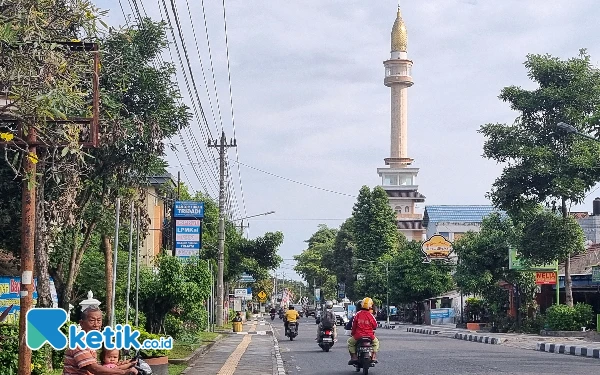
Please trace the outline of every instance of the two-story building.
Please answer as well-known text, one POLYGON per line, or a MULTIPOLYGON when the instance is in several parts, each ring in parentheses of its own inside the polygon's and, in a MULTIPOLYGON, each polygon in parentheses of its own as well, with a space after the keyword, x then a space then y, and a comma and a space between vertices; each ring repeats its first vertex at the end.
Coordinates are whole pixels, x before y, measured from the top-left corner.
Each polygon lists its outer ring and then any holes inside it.
POLYGON ((170 246, 170 239, 172 236, 170 222, 170 214, 174 196, 172 193, 176 188, 177 185, 172 176, 167 172, 166 174, 149 177, 147 183, 143 188, 145 193, 144 197, 144 204, 150 220, 148 235, 142 239, 140 246, 140 264, 151 266, 154 258, 160 254, 161 249, 170 246))

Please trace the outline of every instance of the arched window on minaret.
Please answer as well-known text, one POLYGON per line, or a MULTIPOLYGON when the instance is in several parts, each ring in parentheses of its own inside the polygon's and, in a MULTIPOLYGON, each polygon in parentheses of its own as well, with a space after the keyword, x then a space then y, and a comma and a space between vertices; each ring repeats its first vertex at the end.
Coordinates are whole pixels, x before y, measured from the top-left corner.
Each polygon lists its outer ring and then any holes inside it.
POLYGON ((396 206, 395 209, 396 214, 402 214, 402 206, 396 206))
POLYGON ((405 209, 405 213, 409 213, 410 211, 410 210, 409 206, 406 206, 405 209))

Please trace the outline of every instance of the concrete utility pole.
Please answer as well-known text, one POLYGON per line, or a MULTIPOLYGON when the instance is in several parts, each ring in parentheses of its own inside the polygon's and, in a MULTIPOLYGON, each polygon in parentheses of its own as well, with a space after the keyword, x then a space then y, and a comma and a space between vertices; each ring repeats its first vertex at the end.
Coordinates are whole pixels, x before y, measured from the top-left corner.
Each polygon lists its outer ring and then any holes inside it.
POLYGON ((219 196, 219 215, 218 238, 218 264, 217 287, 216 326, 223 326, 224 290, 224 257, 225 235, 225 166, 226 148, 237 147, 237 143, 235 139, 231 140, 228 144, 225 136, 225 132, 223 130, 219 144, 217 140, 214 140, 214 143, 208 142, 208 147, 218 148, 219 152, 220 175, 219 196))

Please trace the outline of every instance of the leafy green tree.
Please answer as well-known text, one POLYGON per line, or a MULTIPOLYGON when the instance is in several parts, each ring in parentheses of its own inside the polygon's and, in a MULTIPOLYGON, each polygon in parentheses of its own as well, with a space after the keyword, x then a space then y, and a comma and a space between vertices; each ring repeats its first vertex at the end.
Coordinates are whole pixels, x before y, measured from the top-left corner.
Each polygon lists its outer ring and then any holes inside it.
POLYGON ((325 299, 336 299, 337 282, 336 278, 331 269, 325 266, 332 263, 333 253, 333 247, 337 231, 336 229, 330 228, 325 225, 321 224, 318 229, 307 242, 308 246, 300 255, 293 256, 297 263, 294 270, 306 280, 311 288, 320 287, 323 295, 325 299))
MULTIPOLYGON (((480 132, 485 136, 484 157, 506 164, 501 176, 494 183, 490 196, 496 206, 507 211, 515 219, 534 209, 540 204, 548 204, 553 201, 559 201, 563 217, 568 218, 568 204, 581 202, 587 193, 600 179, 600 169, 597 164, 600 157, 600 144, 591 140, 569 136, 556 127, 560 121, 575 126, 579 131, 600 134, 600 71, 592 65, 590 56, 582 49, 577 57, 565 60, 548 55, 529 54, 525 63, 529 76, 537 87, 532 90, 511 86, 504 88, 499 97, 520 114, 513 124, 488 124, 481 127, 480 132)), ((555 254, 563 257, 557 260, 565 262, 566 305, 573 306, 569 256, 584 249, 575 243, 567 247, 569 254, 555 254)), ((562 232, 571 239, 577 234, 569 231, 569 222, 564 220, 565 228, 562 232)), ((540 223, 546 221, 540 217, 540 223)))
MULTIPOLYGON (((146 330, 153 333, 164 332, 165 319, 168 313, 182 314, 188 319, 199 325, 198 318, 195 314, 204 315, 203 305, 210 294, 210 279, 206 261, 196 258, 184 263, 175 257, 169 256, 162 256, 158 259, 157 266, 158 272, 144 268, 140 276, 140 306, 146 317, 146 330)), ((198 326, 197 325, 198 330, 206 327, 198 326)))
POLYGON ((484 218, 480 232, 468 232, 453 244, 459 259, 454 277, 458 286, 464 293, 479 295, 483 297, 488 305, 495 320, 505 319, 507 309, 509 304, 507 291, 499 286, 500 281, 520 287, 524 306, 533 303, 534 290, 535 286, 532 274, 508 269, 509 259, 509 250, 519 236, 518 230, 510 218, 495 213, 484 218))
POLYGON ((390 270, 390 300, 399 303, 405 303, 420 302, 428 298, 438 296, 451 290, 454 286, 454 282, 449 271, 448 265, 434 262, 428 263, 423 263, 423 254, 421 248, 421 243, 416 241, 411 241, 399 252, 397 256, 391 259, 390 270))
POLYGON ((380 187, 375 187, 372 192, 367 186, 363 186, 360 190, 359 195, 353 209, 353 231, 355 235, 356 247, 355 256, 367 260, 376 260, 385 254, 392 254, 399 249, 399 235, 396 216, 388 202, 388 194, 380 187))
POLYGON ((354 218, 351 217, 344 222, 337 233, 334 241, 333 258, 334 261, 332 266, 338 282, 345 284, 345 290, 347 297, 352 300, 359 298, 354 289, 356 275, 354 274, 353 263, 354 252, 356 248, 354 230, 354 218))

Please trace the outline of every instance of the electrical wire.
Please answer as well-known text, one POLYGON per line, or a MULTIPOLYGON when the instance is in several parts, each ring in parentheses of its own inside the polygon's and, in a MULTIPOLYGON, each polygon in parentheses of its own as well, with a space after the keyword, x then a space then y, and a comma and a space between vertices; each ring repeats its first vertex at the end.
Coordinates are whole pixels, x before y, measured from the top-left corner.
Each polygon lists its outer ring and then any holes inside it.
POLYGON ((353 195, 332 190, 324 188, 319 187, 305 183, 294 180, 274 174, 275 173, 268 172, 263 170, 240 162, 235 160, 231 160, 237 163, 248 168, 261 172, 274 177, 278 178, 294 183, 308 187, 336 194, 354 198, 358 198, 353 195))
MULTIPOLYGON (((233 102, 232 87, 231 78, 230 59, 229 54, 228 35, 227 31, 226 10, 225 0, 223 0, 223 15, 225 36, 226 54, 227 59, 228 77, 231 110, 233 133, 235 139, 236 137, 236 133, 234 111, 233 102)), ((238 177, 244 212, 244 215, 247 215, 246 206, 241 175, 241 172, 239 162, 239 154, 238 147, 235 148, 236 154, 236 159, 238 168, 238 177)))

